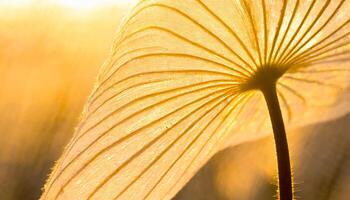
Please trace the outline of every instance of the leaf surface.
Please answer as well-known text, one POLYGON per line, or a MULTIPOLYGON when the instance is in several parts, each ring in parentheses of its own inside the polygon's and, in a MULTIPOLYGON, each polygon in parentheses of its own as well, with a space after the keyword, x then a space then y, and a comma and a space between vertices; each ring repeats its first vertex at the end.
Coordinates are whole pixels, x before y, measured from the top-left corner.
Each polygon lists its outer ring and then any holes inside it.
POLYGON ((289 120, 288 127, 324 120, 335 116, 324 114, 335 103, 342 104, 339 97, 348 86, 349 78, 350 32, 349 1, 281 1, 263 0, 259 1, 237 0, 185 0, 144 0, 139 3, 125 20, 118 33, 111 56, 101 70, 94 90, 87 104, 79 127, 48 180, 42 199, 171 199, 212 155, 229 144, 233 145, 264 136, 270 131, 268 116, 263 99, 259 92, 253 90, 243 91, 241 86, 254 77, 254 72, 263 67, 270 66, 285 70, 278 82, 278 90, 284 109, 285 118, 289 120))

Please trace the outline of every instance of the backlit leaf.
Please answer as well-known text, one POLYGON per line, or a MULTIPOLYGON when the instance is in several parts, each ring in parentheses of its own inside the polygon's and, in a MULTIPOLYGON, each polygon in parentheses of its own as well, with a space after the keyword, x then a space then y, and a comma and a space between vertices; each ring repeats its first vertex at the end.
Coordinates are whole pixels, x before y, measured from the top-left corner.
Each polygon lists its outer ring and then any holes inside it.
POLYGON ((260 137, 270 132, 267 110, 261 94, 253 88, 244 89, 260 69, 274 69, 282 75, 278 82, 278 92, 284 107, 285 118, 289 119, 288 126, 296 126, 335 117, 325 112, 335 104, 340 104, 339 95, 346 90, 349 80, 350 38, 350 1, 262 0, 145 0, 140 2, 125 20, 119 31, 111 56, 101 70, 94 90, 87 103, 83 118, 74 136, 48 180, 42 199, 171 199, 210 157, 228 144, 232 145, 260 137))

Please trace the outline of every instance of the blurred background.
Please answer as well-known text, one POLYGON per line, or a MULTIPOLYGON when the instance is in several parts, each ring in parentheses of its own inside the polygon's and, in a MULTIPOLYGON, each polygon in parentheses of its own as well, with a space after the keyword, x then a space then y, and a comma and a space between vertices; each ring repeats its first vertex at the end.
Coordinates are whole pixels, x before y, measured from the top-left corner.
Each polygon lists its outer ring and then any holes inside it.
POLYGON ((112 1, 100 0, 96 1, 82 0, 35 0, 0 0, 0 142, 0 199, 4 200, 19 199, 17 200, 38 199, 41 192, 40 190, 52 166, 62 151, 65 144, 71 136, 78 121, 80 113, 94 82, 98 69, 107 57, 116 31, 121 18, 127 11, 132 2, 116 0, 112 1))
MULTIPOLYGON (((71 136, 77 123, 84 104, 93 85, 98 69, 107 57, 120 20, 137 0, 0 0, 0 200, 25 200, 38 199, 43 185, 51 168, 61 153, 66 143, 71 136)), ((289 136, 297 195, 298 199, 313 200, 348 200, 350 195, 350 114, 331 121, 291 130, 289 136)), ((271 137, 243 144, 224 150, 216 155, 188 184, 174 199, 180 200, 202 200, 211 199, 254 200, 275 199, 276 169, 274 145, 271 137)))

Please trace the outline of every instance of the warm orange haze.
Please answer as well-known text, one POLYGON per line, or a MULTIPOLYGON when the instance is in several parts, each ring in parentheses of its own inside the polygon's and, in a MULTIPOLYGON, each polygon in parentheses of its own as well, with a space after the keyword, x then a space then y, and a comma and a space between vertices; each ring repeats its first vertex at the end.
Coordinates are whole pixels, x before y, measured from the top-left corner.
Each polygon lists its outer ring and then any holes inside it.
MULTIPOLYGON (((124 3, 120 4, 103 4, 88 8, 79 0, 81 6, 77 7, 56 1, 20 1, 12 0, 6 1, 0 0, 0 109, 1 113, 0 118, 0 199, 38 199, 41 193, 41 189, 52 165, 61 153, 66 143, 71 136, 78 121, 82 108, 91 89, 99 68, 107 57, 120 20, 127 11, 130 5, 124 3)), ((95 3, 100 1, 90 1, 95 3)))
POLYGON ((350 1, 318 1, 296 0, 283 1, 261 0, 257 1, 239 0, 143 0, 132 10, 138 0, 0 0, 0 200, 45 199, 141 199, 213 200, 265 200, 276 199, 278 184, 276 153, 268 111, 262 95, 255 90, 268 80, 265 76, 266 72, 277 79, 277 90, 287 131, 292 165, 295 199, 347 200, 350 194, 350 95, 349 91, 350 53, 350 1))

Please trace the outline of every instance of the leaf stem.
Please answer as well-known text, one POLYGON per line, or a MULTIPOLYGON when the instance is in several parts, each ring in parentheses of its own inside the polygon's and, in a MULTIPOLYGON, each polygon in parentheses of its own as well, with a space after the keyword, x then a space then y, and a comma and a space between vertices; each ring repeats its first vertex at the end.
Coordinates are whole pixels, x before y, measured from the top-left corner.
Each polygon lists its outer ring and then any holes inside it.
POLYGON ((278 168, 279 200, 293 200, 293 189, 292 180, 290 159, 287 138, 280 106, 277 94, 276 87, 276 82, 273 81, 267 84, 263 87, 261 89, 268 107, 270 117, 273 129, 277 156, 278 168))

